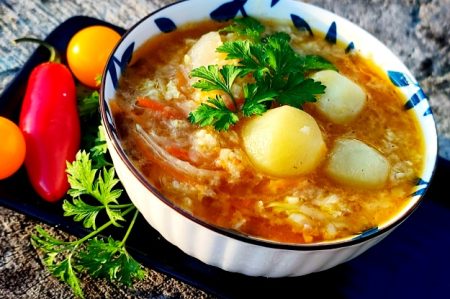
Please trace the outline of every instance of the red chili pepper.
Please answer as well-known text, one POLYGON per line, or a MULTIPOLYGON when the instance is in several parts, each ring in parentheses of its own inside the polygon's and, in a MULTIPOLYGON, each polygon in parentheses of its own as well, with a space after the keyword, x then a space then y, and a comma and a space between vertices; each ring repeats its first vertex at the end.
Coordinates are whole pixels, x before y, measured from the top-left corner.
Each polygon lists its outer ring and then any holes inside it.
POLYGON ((62 198, 69 188, 66 172, 66 161, 73 161, 80 145, 80 125, 77 107, 76 92, 74 80, 70 71, 66 66, 58 62, 56 53, 53 47, 46 43, 36 39, 22 38, 15 42, 28 41, 37 42, 49 49, 51 53, 50 60, 35 67, 30 75, 20 115, 19 126, 24 134, 27 150, 25 164, 30 181, 34 189, 41 197, 50 202, 54 202, 62 198))

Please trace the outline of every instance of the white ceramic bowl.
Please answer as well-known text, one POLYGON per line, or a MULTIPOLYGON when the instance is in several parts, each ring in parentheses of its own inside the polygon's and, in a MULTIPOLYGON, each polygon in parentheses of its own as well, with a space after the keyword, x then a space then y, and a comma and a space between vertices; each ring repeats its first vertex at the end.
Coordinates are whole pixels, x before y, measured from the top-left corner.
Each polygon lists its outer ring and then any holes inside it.
POLYGON ((150 225, 160 232, 162 236, 188 254, 208 264, 216 266, 228 271, 243 273, 247 275, 272 277, 297 276, 327 269, 354 258, 381 240, 410 215, 417 206, 429 183, 435 164, 437 152, 437 138, 434 120, 425 95, 410 72, 394 54, 370 34, 348 21, 334 14, 311 5, 289 0, 254 0, 242 1, 220 0, 190 0, 173 4, 152 13, 140 21, 125 34, 113 52, 103 75, 104 81, 101 88, 101 116, 106 129, 108 146, 118 175, 131 199, 150 225), (216 227, 199 220, 176 206, 158 192, 133 165, 127 157, 119 141, 108 103, 114 96, 121 74, 126 67, 136 49, 154 35, 172 31, 187 22, 199 21, 211 18, 219 21, 237 16, 248 15, 258 18, 269 18, 289 20, 300 30, 316 30, 326 33, 326 39, 330 42, 340 41, 346 43, 348 51, 359 51, 362 55, 371 57, 380 67, 386 71, 393 84, 403 92, 408 100, 405 107, 414 111, 417 115, 424 133, 426 144, 426 166, 407 206, 393 219, 359 235, 330 242, 300 245, 284 244, 262 240, 216 227))

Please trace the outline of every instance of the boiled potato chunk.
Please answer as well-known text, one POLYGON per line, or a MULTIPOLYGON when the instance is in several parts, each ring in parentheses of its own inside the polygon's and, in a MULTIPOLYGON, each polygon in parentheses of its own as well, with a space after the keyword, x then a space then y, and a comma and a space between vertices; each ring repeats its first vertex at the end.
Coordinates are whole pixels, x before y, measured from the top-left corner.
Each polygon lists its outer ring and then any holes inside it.
MULTIPOLYGON (((217 52, 215 49, 223 44, 219 33, 215 31, 204 34, 193 46, 192 46, 185 57, 185 62, 188 72, 196 68, 204 66, 206 67, 210 65, 217 65, 220 67, 231 62, 226 59, 226 54, 217 52)), ((214 98, 218 95, 225 96, 225 95, 216 91, 197 91, 193 95, 194 101, 200 103, 205 101, 209 98, 214 98)), ((193 77, 189 77, 189 86, 195 83, 200 79, 193 77)))
POLYGON ((222 45, 221 37, 219 33, 215 31, 204 34, 191 48, 187 54, 188 65, 193 69, 203 66, 213 65, 217 65, 221 66, 226 64, 226 54, 217 52, 215 49, 222 45))
POLYGON ((338 182, 346 185, 374 189, 383 187, 387 180, 390 169, 389 163, 385 157, 375 149, 356 139, 339 139, 336 143, 330 155, 326 168, 327 174, 333 179, 338 182))
POLYGON ((335 71, 329 70, 316 72, 312 77, 315 81, 319 81, 326 86, 325 93, 318 96, 316 105, 319 111, 328 119, 334 123, 339 124, 344 124, 349 122, 356 118, 362 110, 366 102, 366 95, 362 88, 351 80, 335 71))
POLYGON ((314 118, 302 110, 289 106, 282 106, 277 108, 269 110, 261 116, 255 116, 244 124, 241 132, 244 148, 249 158, 255 167, 261 171, 274 176, 284 177, 305 174, 315 169, 323 158, 326 152, 326 146, 319 127, 314 118))

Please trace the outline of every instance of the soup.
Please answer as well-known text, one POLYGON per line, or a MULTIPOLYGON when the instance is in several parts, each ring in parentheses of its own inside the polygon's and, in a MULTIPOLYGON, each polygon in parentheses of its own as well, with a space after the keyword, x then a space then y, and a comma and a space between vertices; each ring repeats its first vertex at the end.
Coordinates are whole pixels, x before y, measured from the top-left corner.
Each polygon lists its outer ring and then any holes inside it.
MULTIPOLYGON (((333 240, 355 235, 378 226, 394 216, 408 203, 416 180, 423 167, 423 136, 413 113, 404 109, 405 100, 381 70, 369 60, 353 52, 347 53, 342 45, 328 43, 320 33, 310 34, 298 31, 288 24, 263 20, 260 33, 240 34, 230 24, 206 21, 189 25, 151 39, 135 53, 131 64, 120 79, 119 86, 111 107, 123 148, 137 168, 167 199, 203 221, 261 239, 290 243, 309 243, 333 240), (270 89, 278 84, 276 76, 267 68, 252 72, 240 69, 245 61, 216 49, 237 41, 255 40, 264 44, 261 49, 272 51, 272 36, 274 40, 274 59, 267 53, 248 52, 255 56, 263 55, 274 69, 283 67, 287 70, 280 80, 284 80, 284 93, 270 89), (277 65, 283 58, 277 57, 292 50, 296 59, 303 59, 302 65, 313 64, 303 74, 291 75, 289 65, 277 65), (212 73, 223 81, 222 91, 203 82, 212 73), (308 98, 304 91, 310 90, 313 98, 294 108, 290 101, 301 97, 308 98), (289 33, 289 47, 277 51, 279 41, 283 46, 287 35, 278 32, 289 33), (287 87, 302 85, 302 92, 287 87), (257 85, 259 79, 271 86, 257 85), (255 105, 245 104, 251 98, 255 105)), ((256 25, 251 21, 234 24, 238 27, 243 24, 256 25)))

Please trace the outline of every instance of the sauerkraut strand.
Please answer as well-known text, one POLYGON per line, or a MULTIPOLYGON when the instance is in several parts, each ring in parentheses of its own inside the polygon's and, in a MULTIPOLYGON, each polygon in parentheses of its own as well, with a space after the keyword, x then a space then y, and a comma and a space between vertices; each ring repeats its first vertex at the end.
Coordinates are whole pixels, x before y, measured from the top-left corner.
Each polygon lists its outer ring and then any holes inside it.
POLYGON ((214 170, 202 169, 194 166, 187 162, 179 159, 171 155, 154 140, 152 136, 145 131, 139 124, 136 124, 136 130, 138 134, 146 143, 154 154, 156 158, 161 159, 161 163, 173 166, 174 169, 193 178, 196 178, 200 180, 211 180, 211 178, 222 177, 225 172, 214 170))

